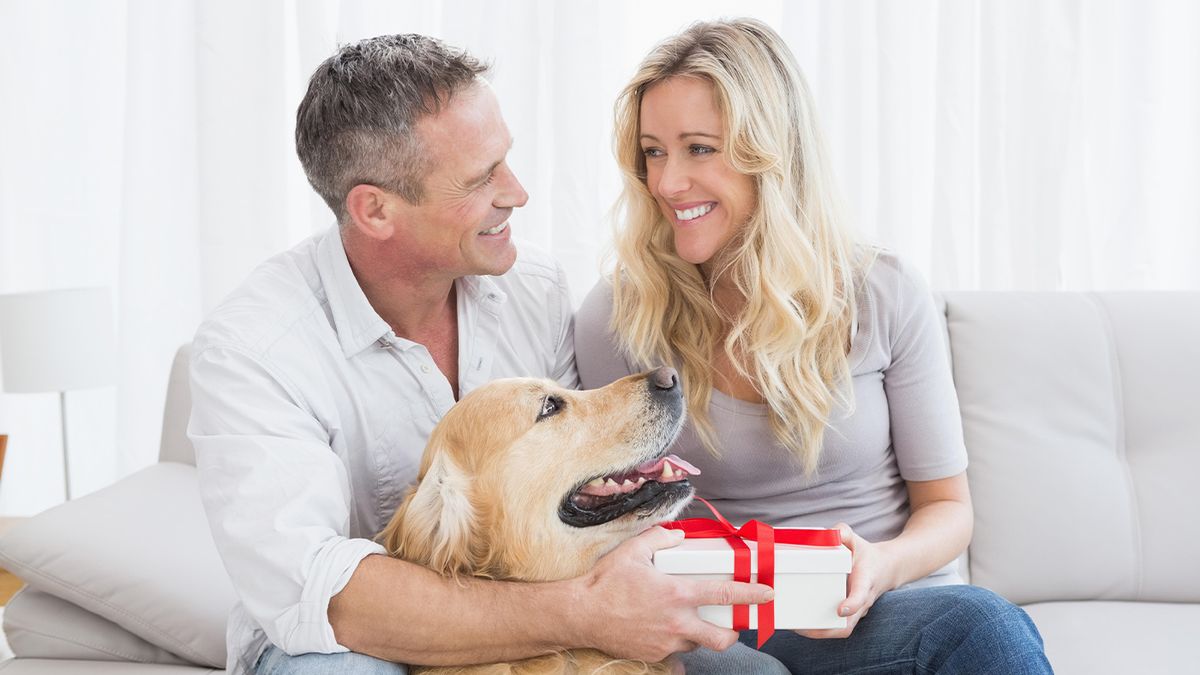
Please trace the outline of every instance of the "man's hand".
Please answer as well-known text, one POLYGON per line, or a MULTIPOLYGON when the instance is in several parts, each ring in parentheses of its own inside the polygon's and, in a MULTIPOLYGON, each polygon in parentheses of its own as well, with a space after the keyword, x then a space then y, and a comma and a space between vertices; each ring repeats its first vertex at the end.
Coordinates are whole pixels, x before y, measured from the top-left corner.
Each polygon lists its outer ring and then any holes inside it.
POLYGON ((766 585, 714 580, 694 581, 677 578, 657 571, 653 566, 652 557, 655 551, 680 544, 684 537, 681 531, 655 527, 626 542, 602 558, 591 572, 576 580, 575 605, 572 609, 577 634, 572 646, 592 647, 616 657, 658 662, 675 653, 702 646, 721 651, 737 642, 738 632, 719 627, 698 618, 696 607, 707 605, 761 604, 772 600, 775 591, 766 585))

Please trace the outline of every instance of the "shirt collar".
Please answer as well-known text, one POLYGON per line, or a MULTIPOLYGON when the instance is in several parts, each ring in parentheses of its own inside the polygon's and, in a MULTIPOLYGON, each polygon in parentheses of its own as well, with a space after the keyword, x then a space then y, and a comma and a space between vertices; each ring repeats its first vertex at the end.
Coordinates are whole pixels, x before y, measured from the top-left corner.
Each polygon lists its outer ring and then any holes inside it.
POLYGON ((322 238, 318 244, 318 272, 328 299, 336 333, 344 354, 348 359, 391 332, 389 325, 381 318, 370 304, 352 271, 344 249, 339 226, 335 224, 322 238))
POLYGON ((508 295, 501 290, 492 277, 484 276, 467 276, 457 279, 457 286, 460 291, 460 298, 463 291, 472 303, 489 308, 494 313, 498 313, 498 308, 506 302, 508 295))

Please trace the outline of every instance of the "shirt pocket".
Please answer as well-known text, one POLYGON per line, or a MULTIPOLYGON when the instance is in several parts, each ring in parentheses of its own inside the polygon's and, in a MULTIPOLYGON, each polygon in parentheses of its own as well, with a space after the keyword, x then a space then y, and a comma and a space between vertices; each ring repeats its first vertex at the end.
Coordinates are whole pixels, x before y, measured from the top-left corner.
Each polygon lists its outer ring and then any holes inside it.
POLYGON ((396 412, 388 415, 382 432, 370 442, 368 450, 373 476, 373 494, 380 526, 386 525, 410 486, 416 482, 425 446, 436 422, 425 402, 412 402, 408 405, 400 406, 396 412))

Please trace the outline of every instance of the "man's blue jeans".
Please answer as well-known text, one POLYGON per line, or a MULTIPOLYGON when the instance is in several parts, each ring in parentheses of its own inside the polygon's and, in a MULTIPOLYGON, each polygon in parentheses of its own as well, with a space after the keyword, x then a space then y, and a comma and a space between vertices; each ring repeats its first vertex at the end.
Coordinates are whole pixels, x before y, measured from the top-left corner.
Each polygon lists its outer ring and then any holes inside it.
POLYGON ((356 652, 347 652, 331 654, 312 653, 291 656, 270 644, 261 656, 255 669, 255 675, 406 675, 407 671, 405 666, 385 661, 356 652))

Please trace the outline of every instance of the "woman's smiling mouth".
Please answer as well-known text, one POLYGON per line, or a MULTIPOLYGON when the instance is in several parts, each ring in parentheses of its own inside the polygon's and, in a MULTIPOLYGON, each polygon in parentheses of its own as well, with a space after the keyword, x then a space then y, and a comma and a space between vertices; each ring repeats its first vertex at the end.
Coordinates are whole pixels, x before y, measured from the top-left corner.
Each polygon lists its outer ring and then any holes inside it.
POLYGON ((672 209, 678 222, 689 222, 704 216, 714 209, 717 203, 715 202, 707 202, 699 205, 684 209, 672 209))

